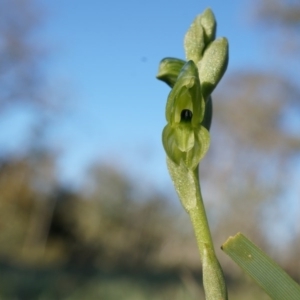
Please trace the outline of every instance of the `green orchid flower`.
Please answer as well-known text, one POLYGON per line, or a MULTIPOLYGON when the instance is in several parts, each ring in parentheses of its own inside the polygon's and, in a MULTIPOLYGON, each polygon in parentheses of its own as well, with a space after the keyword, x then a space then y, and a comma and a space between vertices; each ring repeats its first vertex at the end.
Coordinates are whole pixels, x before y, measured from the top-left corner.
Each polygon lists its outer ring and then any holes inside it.
POLYGON ((168 123, 163 130, 163 145, 168 156, 171 160, 177 164, 183 163, 190 169, 195 169, 198 165, 202 157, 204 156, 208 149, 210 140, 208 130, 200 124, 203 120, 205 111, 205 102, 202 96, 197 66, 191 59, 183 66, 174 86, 169 95, 166 107, 166 119, 168 123))
MULTIPOLYGON (((215 39, 216 27, 216 21, 213 13, 210 9, 206 9, 203 13, 197 16, 185 36, 184 44, 187 58, 189 60, 193 60, 197 66, 199 78, 201 85, 201 94, 205 101, 205 110, 202 125, 208 130, 210 129, 212 117, 212 101, 211 94, 224 74, 228 63, 228 42, 226 38, 221 38, 215 39)), ((175 58, 167 57, 160 61, 158 73, 156 77, 173 88, 183 67, 187 63, 183 60, 175 58)))

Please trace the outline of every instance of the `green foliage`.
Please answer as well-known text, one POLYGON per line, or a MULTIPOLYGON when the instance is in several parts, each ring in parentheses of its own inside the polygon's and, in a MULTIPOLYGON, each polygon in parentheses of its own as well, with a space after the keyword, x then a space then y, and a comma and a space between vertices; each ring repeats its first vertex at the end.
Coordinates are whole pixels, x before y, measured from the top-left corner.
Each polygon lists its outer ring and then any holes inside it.
POLYGON ((287 275, 285 271, 281 268, 260 249, 242 234, 238 234, 235 236, 230 238, 223 244, 222 248, 226 254, 227 254, 248 274, 261 286, 272 299, 277 300, 295 300, 300 299, 300 287, 292 278, 287 275))

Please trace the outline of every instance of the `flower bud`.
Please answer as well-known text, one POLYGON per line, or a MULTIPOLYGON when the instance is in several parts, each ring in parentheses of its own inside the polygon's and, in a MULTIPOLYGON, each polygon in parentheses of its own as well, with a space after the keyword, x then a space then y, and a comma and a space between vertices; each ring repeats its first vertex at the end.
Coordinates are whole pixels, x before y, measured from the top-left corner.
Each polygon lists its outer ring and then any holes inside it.
POLYGON ((208 8, 201 14, 197 16, 191 25, 185 36, 184 42, 184 46, 187 60, 192 60, 196 63, 201 60, 206 47, 211 42, 215 39, 216 29, 216 21, 213 12, 208 8))
POLYGON ((209 8, 208 7, 200 16, 200 21, 201 25, 204 30, 204 32, 205 44, 207 45, 215 39, 216 29, 217 24, 216 23, 215 17, 211 9, 209 8))
POLYGON ((202 57, 202 56, 205 46, 205 36, 203 28, 201 24, 201 15, 198 15, 195 19, 193 23, 191 25, 185 36, 184 41, 184 46, 187 60, 193 60, 196 64, 202 57))
POLYGON ((202 60, 197 63, 197 65, 201 82, 202 94, 205 99, 210 95, 220 80, 225 72, 228 64, 228 42, 226 38, 218 38, 211 43, 206 49, 203 56, 202 60))

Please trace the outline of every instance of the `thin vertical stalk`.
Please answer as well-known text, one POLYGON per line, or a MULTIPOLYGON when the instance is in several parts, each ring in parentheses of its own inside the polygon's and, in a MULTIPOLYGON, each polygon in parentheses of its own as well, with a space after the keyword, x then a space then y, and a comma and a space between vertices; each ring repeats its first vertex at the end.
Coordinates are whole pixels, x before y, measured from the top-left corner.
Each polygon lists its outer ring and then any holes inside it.
MULTIPOLYGON (((227 290, 222 269, 216 256, 213 243, 206 213, 201 192, 199 180, 196 189, 197 205, 188 212, 192 223, 202 263, 203 273, 203 283, 205 291, 206 299, 227 299, 227 290)), ((198 173, 198 168, 193 172, 196 172, 195 177, 198 173)))
POLYGON ((227 290, 222 269, 216 256, 205 210, 201 193, 198 175, 198 168, 192 171, 183 164, 176 164, 167 158, 167 165, 176 190, 183 206, 189 214, 193 227, 197 242, 200 254, 200 258, 202 263, 203 279, 203 284, 205 292, 206 300, 227 300, 227 290))

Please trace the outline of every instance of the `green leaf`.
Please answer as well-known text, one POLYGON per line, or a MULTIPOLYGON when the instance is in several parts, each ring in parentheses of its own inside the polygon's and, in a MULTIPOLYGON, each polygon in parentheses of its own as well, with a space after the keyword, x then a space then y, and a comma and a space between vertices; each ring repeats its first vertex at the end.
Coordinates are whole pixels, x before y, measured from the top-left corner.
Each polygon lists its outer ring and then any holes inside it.
POLYGON ((211 43, 206 49, 203 56, 202 60, 197 63, 201 83, 202 93, 205 100, 212 92, 222 77, 226 70, 228 63, 228 42, 226 38, 218 38, 211 43))
POLYGON ((167 57, 160 61, 159 68, 156 78, 160 80, 165 82, 167 84, 172 88, 174 86, 180 71, 186 62, 185 61, 180 59, 167 57))
POLYGON ((277 300, 300 300, 300 286, 277 264, 260 249, 242 234, 239 233, 233 237, 230 237, 221 247, 224 252, 228 255, 249 275, 259 284, 272 299, 277 300))
POLYGON ((169 172, 175 187, 176 191, 183 206, 187 212, 196 207, 197 205, 197 188, 198 180, 195 175, 193 171, 188 169, 184 163, 182 162, 178 164, 174 163, 171 159, 167 157, 167 164, 169 172))

